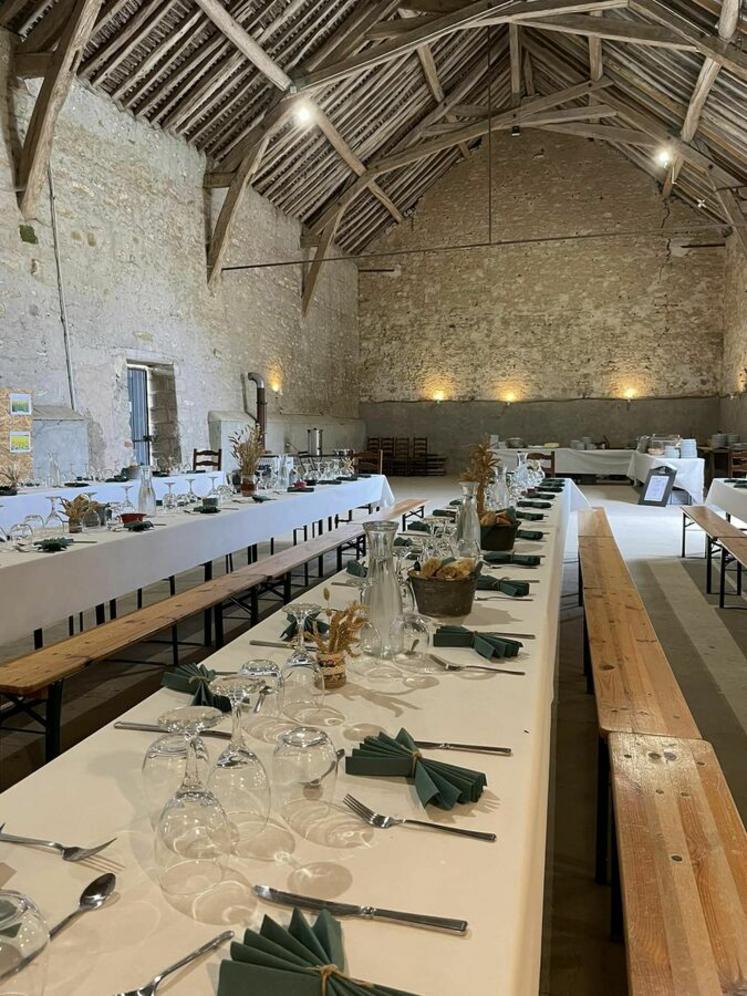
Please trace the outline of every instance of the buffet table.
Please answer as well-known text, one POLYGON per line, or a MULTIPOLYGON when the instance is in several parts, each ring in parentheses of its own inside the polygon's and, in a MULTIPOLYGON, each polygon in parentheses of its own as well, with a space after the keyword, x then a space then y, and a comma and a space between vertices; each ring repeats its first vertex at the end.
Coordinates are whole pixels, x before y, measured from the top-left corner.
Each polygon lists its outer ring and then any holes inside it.
POLYGON ((387 507, 395 501, 386 477, 375 475, 338 485, 318 485, 311 494, 279 494, 271 501, 256 503, 250 499, 233 499, 236 508, 223 508, 218 514, 208 515, 180 510, 154 517, 155 528, 141 533, 92 531, 73 538, 80 541, 62 553, 21 552, 0 543, 0 643, 31 636, 32 631, 49 626, 73 614, 246 547, 285 535, 295 528, 371 503, 387 507))
MULTIPOLYGON (((1 795, 0 806, 8 831, 85 844, 119 838, 104 854, 119 863, 117 901, 81 918, 51 945, 47 996, 103 996, 135 987, 227 926, 257 928, 264 913, 287 924, 290 910, 256 900, 249 885, 262 883, 319 897, 468 919, 469 933, 460 936, 383 922, 347 918, 342 924, 351 975, 428 996, 537 996, 539 979, 552 709, 566 528, 571 510, 586 503, 571 481, 538 527, 547 533, 541 542, 520 542, 517 550, 546 554, 537 570, 504 569, 534 581, 531 599, 477 602, 465 624, 477 629, 535 633, 510 665, 526 672, 524 677, 473 672, 404 675, 378 685, 352 669, 345 687, 327 695, 319 720, 338 746, 350 751, 364 736, 383 728, 393 735, 404 725, 415 737, 511 746, 512 757, 433 751, 439 759, 485 771, 489 785, 478 803, 445 812, 420 807, 412 785, 403 779, 351 777, 341 767, 335 794, 337 804, 315 843, 275 824, 280 843, 272 859, 237 861, 217 891, 176 909, 155 882, 152 833, 142 792, 140 765, 153 734, 104 728, 1 795), (348 790, 379 811, 496 832, 499 841, 491 843, 404 828, 376 831, 339 805, 348 790)), ((52 922, 69 910, 95 871, 25 847, 0 844, 5 887, 30 894, 52 922)), ((288 651, 252 647, 251 639, 277 640, 285 618, 277 613, 209 658, 207 666, 232 672, 251 657, 269 656, 282 663, 288 651)), ((175 976, 167 990, 174 996, 214 995, 221 950, 175 976)), ((125 714, 128 721, 153 722, 166 708, 188 704, 187 696, 163 689, 125 714)), ((268 766, 276 733, 268 719, 258 724, 250 743, 268 766)), ((439 655, 456 663, 481 662, 472 650, 439 648, 439 655)), ((355 589, 331 586, 332 603, 340 608, 351 600, 355 589)), ((304 595, 303 601, 321 601, 321 588, 304 595)), ((222 742, 206 740, 214 759, 222 742)))
POLYGON ((720 509, 743 522, 747 522, 747 488, 736 487, 731 483, 723 479, 714 479, 708 490, 705 503, 710 506, 714 506, 720 509))
POLYGON ((702 503, 704 490, 704 460, 700 458, 677 459, 651 456, 647 454, 634 451, 631 456, 626 474, 634 483, 645 482, 650 471, 655 468, 664 467, 676 470, 674 487, 684 490, 690 495, 694 503, 702 503))
POLYGON ((542 453, 547 456, 554 454, 555 460, 555 473, 569 475, 626 476, 632 451, 628 449, 605 449, 583 450, 566 447, 549 448, 541 447, 526 447, 522 449, 493 449, 509 471, 515 468, 518 452, 542 453))

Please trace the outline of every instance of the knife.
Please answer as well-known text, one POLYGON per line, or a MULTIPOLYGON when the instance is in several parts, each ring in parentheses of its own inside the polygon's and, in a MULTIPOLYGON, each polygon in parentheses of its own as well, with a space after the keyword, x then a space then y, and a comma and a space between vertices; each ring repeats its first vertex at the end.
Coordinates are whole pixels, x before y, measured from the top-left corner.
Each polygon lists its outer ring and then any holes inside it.
POLYGON ((512 756, 512 749, 509 747, 491 746, 442 742, 422 740, 415 740, 416 747, 427 749, 454 750, 479 753, 498 754, 504 756, 512 756))
POLYGON ((468 930, 468 922, 464 920, 425 915, 396 911, 370 906, 362 906, 318 899, 312 897, 281 891, 265 885, 253 885, 253 891, 257 896, 271 902, 318 911, 326 909, 334 916, 355 916, 367 919, 379 919, 463 933, 468 930))
MULTIPOLYGON (((170 732, 163 727, 153 724, 142 723, 123 721, 118 721, 113 724, 115 729, 143 731, 165 734, 170 732)), ((231 732, 211 729, 201 731, 200 736, 212 737, 231 741, 231 732)))
MULTIPOLYGON (((252 645, 257 646, 279 648, 289 650, 294 650, 295 644, 290 642, 274 641, 265 641, 252 639, 248 641, 252 645)), ((303 646, 307 649, 317 649, 312 643, 305 642, 303 646)))

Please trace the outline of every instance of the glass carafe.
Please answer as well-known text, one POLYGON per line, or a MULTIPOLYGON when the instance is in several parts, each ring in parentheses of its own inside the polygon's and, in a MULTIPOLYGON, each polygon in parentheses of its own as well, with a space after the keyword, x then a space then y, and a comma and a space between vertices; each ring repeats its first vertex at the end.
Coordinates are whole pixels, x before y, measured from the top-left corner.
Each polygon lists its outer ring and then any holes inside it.
POLYGON ((519 452, 517 455, 517 463, 513 477, 516 487, 524 494, 529 488, 529 471, 527 463, 527 458, 528 454, 525 452, 519 452))
POLYGON ((480 559, 481 549, 481 530, 477 507, 477 495, 478 483, 473 481, 459 482, 462 490, 462 497, 457 516, 456 525, 456 549, 459 556, 480 559))
POLYGON ((501 465, 495 472, 495 480, 493 484, 494 510, 505 510, 509 505, 507 474, 505 465, 501 465))
POLYGON ((153 482, 152 473, 152 469, 150 465, 142 465, 140 468, 140 485, 138 495, 138 511, 148 516, 153 516, 156 512, 156 497, 153 482))
POLYGON ((363 603, 366 607, 368 620, 382 637, 381 656, 385 658, 391 657, 398 648, 392 646, 390 632, 393 620, 402 614, 402 598, 394 561, 393 544, 397 529, 396 522, 381 522, 363 523, 366 536, 368 559, 368 582, 363 593, 363 603))

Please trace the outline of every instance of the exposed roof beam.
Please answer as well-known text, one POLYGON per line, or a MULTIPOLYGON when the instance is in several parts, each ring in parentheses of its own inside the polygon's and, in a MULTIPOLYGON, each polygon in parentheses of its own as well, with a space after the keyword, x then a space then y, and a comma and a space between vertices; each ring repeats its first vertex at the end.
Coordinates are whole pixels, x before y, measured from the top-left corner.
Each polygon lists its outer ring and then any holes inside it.
POLYGON ((737 237, 746 256, 747 256, 747 216, 744 215, 738 199, 731 190, 721 189, 715 189, 715 193, 732 228, 737 237))
POLYGON ((0 7, 0 26, 5 26, 9 24, 22 9, 26 4, 27 0, 6 0, 0 7))
MULTIPOLYGON (((721 68, 719 64, 708 56, 703 63, 691 97, 681 131, 682 140, 688 142, 695 136, 706 100, 721 68)), ((738 24, 741 0, 724 0, 718 26, 719 37, 727 41, 732 37, 738 24)), ((662 190, 663 197, 669 197, 679 174, 682 164, 682 158, 676 155, 665 178, 662 190)))
MULTIPOLYGON (((599 139, 615 143, 620 143, 638 146, 651 147, 658 146, 659 140, 639 130, 600 124, 567 123, 541 125, 541 130, 587 138, 599 139)), ((523 127, 532 127, 531 122, 523 124, 523 127)))
POLYGON ((21 191, 20 206, 24 218, 35 217, 42 188, 50 160, 56 123, 76 73, 83 51, 95 22, 102 0, 76 0, 55 50, 50 61, 31 115, 18 165, 17 187, 21 191))
POLYGON ((612 17, 603 17, 578 14, 560 17, 547 17, 523 22, 528 26, 544 30, 581 35, 637 44, 693 51, 695 46, 666 28, 641 22, 635 22, 612 17))
MULTIPOLYGON (((414 15, 406 20, 398 19, 392 19, 381 21, 375 24, 367 31, 366 36, 370 41, 378 41, 400 37, 411 31, 431 23, 437 18, 438 14, 428 14, 424 15, 414 15)), ((409 9, 406 4, 401 4, 401 12, 409 9)))
MULTIPOLYGON (((603 74, 603 58, 602 41, 600 37, 591 34, 588 39, 589 61, 590 79, 597 80, 601 78, 603 74)), ((601 12, 591 12, 591 16, 597 17, 601 17, 601 12)))
POLYGON ((477 0, 464 8, 445 15, 421 27, 415 29, 403 36, 366 49, 356 56, 294 77, 294 82, 299 89, 315 88, 355 74, 413 51, 423 44, 429 44, 452 32, 484 23, 489 19, 490 23, 508 23, 514 20, 532 19, 557 13, 566 13, 627 6, 629 0, 515 0, 501 3, 496 0, 477 0))
POLYGON ((517 23, 514 22, 509 24, 510 79, 511 93, 511 103, 514 108, 521 103, 521 87, 522 83, 521 62, 521 48, 519 36, 519 28, 517 23))
POLYGON ((33 26, 25 38, 17 48, 17 53, 36 53, 50 49, 61 33, 69 16, 73 11, 75 0, 60 0, 40 21, 33 26))
POLYGON ((312 301, 316 285, 324 259, 337 231, 344 211, 344 207, 340 207, 334 217, 328 224, 323 232, 312 263, 304 277, 303 285, 302 312, 305 317, 312 301))
POLYGON ((649 17, 673 31, 692 44, 701 54, 714 60, 723 68, 743 79, 747 80, 747 54, 735 45, 716 35, 711 35, 699 29, 685 18, 672 11, 658 0, 630 0, 630 8, 649 17))
POLYGON ((289 91, 292 86, 291 79, 251 36, 227 11, 218 0, 194 0, 225 36, 281 91, 289 91))
MULTIPOLYGON (((351 17, 346 19, 343 23, 304 64, 304 70, 309 71, 347 57, 359 48, 367 39, 368 31, 377 23, 388 17, 398 5, 399 0, 380 0, 380 2, 369 6, 359 3, 359 10, 351 17)), ((386 23, 400 23, 390 21, 386 23)))
MULTIPOLYGON (((523 56, 523 68, 525 92, 528 97, 534 97, 536 93, 534 78, 533 66, 531 56, 528 51, 524 51, 523 56)), ((601 74, 593 79, 601 78, 601 74)))

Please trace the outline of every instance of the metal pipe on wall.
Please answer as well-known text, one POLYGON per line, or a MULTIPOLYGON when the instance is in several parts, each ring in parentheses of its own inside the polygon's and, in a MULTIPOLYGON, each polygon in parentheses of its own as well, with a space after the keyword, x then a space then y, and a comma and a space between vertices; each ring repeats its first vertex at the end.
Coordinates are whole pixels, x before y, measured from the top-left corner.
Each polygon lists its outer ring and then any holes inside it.
POLYGON ((266 398, 266 390, 264 378, 258 372, 247 372, 245 375, 244 390, 244 409, 247 414, 252 414, 249 409, 247 387, 249 381, 255 382, 256 387, 256 421, 260 428, 262 441, 264 441, 266 436, 267 405, 266 398))
POLYGON ((72 410, 76 411, 76 394, 71 352, 71 345, 66 306, 65 293, 61 265, 56 208, 56 199, 51 167, 47 167, 47 173, 50 203, 51 224, 53 239, 53 247, 55 260, 61 323, 63 334, 63 339, 70 405, 72 410))

